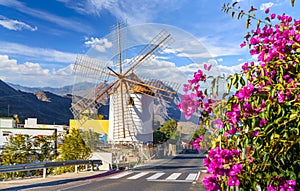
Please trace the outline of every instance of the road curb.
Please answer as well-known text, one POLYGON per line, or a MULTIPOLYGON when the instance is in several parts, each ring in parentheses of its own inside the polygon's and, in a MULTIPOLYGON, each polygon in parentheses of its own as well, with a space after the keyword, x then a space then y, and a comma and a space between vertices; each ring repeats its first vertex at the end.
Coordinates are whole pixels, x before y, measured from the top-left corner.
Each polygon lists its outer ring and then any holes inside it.
POLYGON ((42 177, 36 177, 20 179, 16 179, 3 181, 0 182, 0 190, 7 190, 5 191, 12 190, 18 190, 23 189, 34 188, 45 185, 50 184, 55 184, 53 185, 62 184, 67 182, 82 181, 95 179, 99 179, 111 176, 117 173, 119 173, 123 171, 121 170, 112 170, 104 172, 99 171, 95 171, 92 173, 96 173, 98 172, 100 174, 89 174, 88 175, 89 171, 84 174, 84 172, 78 173, 78 174, 73 172, 71 173, 65 173, 61 175, 55 175, 49 176, 45 179, 42 179, 42 177), (76 177, 79 173, 81 177, 76 177))

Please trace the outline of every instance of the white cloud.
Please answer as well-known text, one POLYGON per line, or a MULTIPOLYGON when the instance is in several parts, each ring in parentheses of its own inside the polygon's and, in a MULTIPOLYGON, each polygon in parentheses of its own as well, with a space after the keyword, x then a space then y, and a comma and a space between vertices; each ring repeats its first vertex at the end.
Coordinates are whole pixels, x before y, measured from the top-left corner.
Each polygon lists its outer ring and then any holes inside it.
POLYGON ((242 71, 242 67, 243 63, 241 64, 232 66, 228 66, 220 65, 217 66, 221 74, 225 74, 225 76, 231 75, 235 73, 240 73, 242 71))
POLYGON ((14 30, 16 31, 26 29, 26 30, 35 31, 37 30, 37 27, 33 27, 21 21, 16 20, 12 20, 0 15, 0 25, 1 25, 5 28, 9 29, 10 30, 14 30))
POLYGON ((216 57, 234 55, 239 55, 245 52, 247 50, 240 48, 239 44, 241 43, 237 42, 226 42, 218 37, 202 37, 198 39, 204 46, 210 54, 212 58, 213 57, 216 57))
POLYGON ((22 63, 18 63, 18 61, 10 58, 6 55, 0 55, 0 79, 4 80, 4 81, 22 85, 34 87, 44 87, 42 86, 60 87, 72 84, 73 80, 72 70, 73 66, 72 64, 66 67, 58 69, 54 69, 51 71, 48 69, 43 68, 41 64, 37 63, 28 62, 22 63))
POLYGON ((51 49, 47 49, 32 47, 26 46, 21 44, 6 42, 0 41, 0 53, 2 54, 6 54, 19 55, 26 56, 32 59, 37 60, 41 59, 45 61, 51 62, 70 63, 75 61, 76 55, 77 54, 63 52, 51 49))
POLYGON ((82 28, 83 24, 77 21, 72 20, 54 15, 49 13, 28 7, 22 2, 20 2, 17 0, 12 0, 8 1, 4 0, 0 0, 0 5, 1 5, 14 8, 19 11, 25 14, 47 21, 54 23, 64 28, 67 28, 76 31, 84 33, 86 33, 86 31, 88 31, 92 30, 88 25, 84 25, 82 28))
POLYGON ((241 62, 245 59, 241 58, 236 61, 241 62))
POLYGON ((45 69, 41 69, 43 68, 37 63, 26 62, 22 64, 18 64, 16 59, 8 59, 10 58, 6 55, 0 55, 0 71, 3 72, 9 72, 7 73, 13 72, 14 74, 33 75, 47 75, 49 74, 49 70, 45 69))
POLYGON ((267 2, 269 3, 264 3, 260 5, 260 10, 267 10, 265 9, 270 8, 275 5, 274 4, 273 2, 267 2))
POLYGON ((162 12, 170 11, 178 9, 181 5, 183 1, 175 0, 177 1, 161 0, 152 0, 150 4, 142 0, 129 1, 125 0, 66 0, 59 0, 60 2, 82 14, 90 14, 97 15, 101 16, 101 11, 104 9, 108 10, 114 16, 121 20, 126 20, 129 24, 138 23, 152 22, 154 18, 158 16, 162 12))
POLYGON ((183 71, 180 71, 178 67, 176 67, 175 63, 163 60, 155 60, 151 62, 150 62, 139 67, 135 72, 139 76, 148 79, 152 79, 159 80, 167 82, 172 82, 176 83, 180 85, 185 82, 187 81, 187 77, 183 71))
POLYGON ((107 48, 111 48, 112 47, 112 43, 110 42, 105 38, 99 38, 101 39, 92 37, 89 39, 85 39, 88 40, 83 43, 89 47, 93 48, 100 52, 105 52, 107 48))
POLYGON ((223 58, 218 58, 220 59, 217 59, 218 62, 223 62, 223 58))

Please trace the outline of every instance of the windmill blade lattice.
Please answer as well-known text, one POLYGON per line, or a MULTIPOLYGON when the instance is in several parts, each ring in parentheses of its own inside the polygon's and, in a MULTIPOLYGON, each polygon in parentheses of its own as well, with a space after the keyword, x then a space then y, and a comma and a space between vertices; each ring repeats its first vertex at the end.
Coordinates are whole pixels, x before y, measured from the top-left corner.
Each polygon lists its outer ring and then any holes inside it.
POLYGON ((126 57, 127 39, 127 28, 126 26, 127 24, 125 20, 124 22, 118 23, 115 25, 111 27, 110 32, 109 38, 112 43, 112 51, 113 59, 112 57, 113 65, 112 64, 111 68, 117 67, 120 67, 119 69, 121 69, 120 64, 120 62, 123 67, 126 63, 125 62, 126 57))
POLYGON ((90 78, 98 80, 102 79, 101 80, 101 81, 108 80, 109 75, 111 75, 107 68, 108 64, 108 63, 101 62, 99 59, 88 57, 90 56, 84 55, 77 55, 77 56, 76 60, 74 64, 73 73, 77 76, 79 76, 85 78, 90 78))
POLYGON ((74 116, 74 119, 77 119, 82 124, 89 118, 95 118, 95 115, 97 115, 97 111, 100 107, 106 103, 108 99, 108 95, 107 95, 109 91, 113 86, 116 82, 113 83, 107 86, 105 83, 98 84, 91 92, 84 97, 73 96, 73 102, 70 109, 74 116))
POLYGON ((125 73, 125 75, 126 75, 133 70, 135 70, 137 69, 139 65, 150 63, 154 58, 155 60, 156 55, 160 53, 164 50, 174 42, 174 40, 168 32, 164 30, 162 30, 159 34, 154 37, 150 43, 149 43, 140 51, 138 55, 131 60, 130 61, 128 64, 129 68, 125 73))

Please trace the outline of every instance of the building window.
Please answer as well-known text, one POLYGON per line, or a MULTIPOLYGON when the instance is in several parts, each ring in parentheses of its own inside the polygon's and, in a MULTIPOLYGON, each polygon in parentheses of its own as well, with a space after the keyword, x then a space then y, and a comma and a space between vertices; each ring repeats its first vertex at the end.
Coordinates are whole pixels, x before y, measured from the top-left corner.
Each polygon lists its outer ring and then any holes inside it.
POLYGON ((129 97, 128 100, 128 105, 130 105, 134 106, 134 98, 133 97, 129 97))

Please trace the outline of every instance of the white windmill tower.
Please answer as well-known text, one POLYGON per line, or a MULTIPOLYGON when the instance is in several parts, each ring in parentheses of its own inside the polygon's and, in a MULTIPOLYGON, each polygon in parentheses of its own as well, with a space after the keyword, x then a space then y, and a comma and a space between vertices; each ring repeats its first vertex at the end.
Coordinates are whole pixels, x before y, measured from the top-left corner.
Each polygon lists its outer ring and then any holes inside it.
POLYGON ((117 24, 113 29, 111 34, 114 38, 112 41, 115 47, 116 53, 112 60, 114 64, 104 63, 98 59, 83 55, 78 56, 74 64, 74 74, 80 76, 97 80, 95 87, 86 96, 79 98, 73 95, 73 100, 71 108, 74 118, 83 123, 89 118, 93 118, 97 114, 97 110, 109 100, 109 127, 108 140, 115 142, 131 141, 138 142, 148 142, 153 140, 152 134, 153 116, 153 99, 165 97, 173 97, 179 88, 179 84, 172 82, 164 82, 154 79, 149 80, 136 75, 135 71, 137 71, 139 66, 147 64, 151 64, 151 62, 159 52, 163 51, 173 40, 170 34, 163 30, 152 39, 139 53, 139 54, 126 63, 125 60, 125 49, 124 44, 121 40, 124 33, 124 28, 121 28, 121 24, 117 24), (113 77, 113 81, 108 81, 109 77, 113 77))

